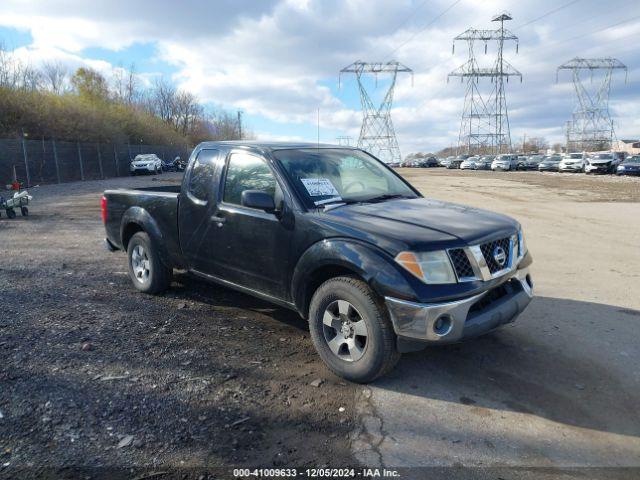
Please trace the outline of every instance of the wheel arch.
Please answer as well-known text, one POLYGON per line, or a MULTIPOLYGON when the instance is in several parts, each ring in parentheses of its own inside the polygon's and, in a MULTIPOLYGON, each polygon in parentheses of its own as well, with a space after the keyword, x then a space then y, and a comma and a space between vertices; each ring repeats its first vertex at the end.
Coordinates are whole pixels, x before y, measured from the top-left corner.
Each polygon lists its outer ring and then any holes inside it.
POLYGON ((322 240, 308 248, 299 259, 293 273, 291 286, 292 298, 296 308, 303 318, 308 318, 309 308, 313 294, 321 284, 330 279, 340 276, 354 276, 366 282, 376 294, 382 297, 388 295, 403 298, 409 298, 413 296, 412 289, 391 257, 387 253, 375 246, 367 243, 351 239, 337 238, 322 240))
POLYGON ((162 233, 157 223, 147 211, 140 207, 130 207, 123 215, 121 221, 120 236, 123 248, 127 252, 129 240, 138 232, 145 232, 150 238, 158 252, 161 260, 164 265, 171 268, 172 264, 171 258, 168 254, 162 233))

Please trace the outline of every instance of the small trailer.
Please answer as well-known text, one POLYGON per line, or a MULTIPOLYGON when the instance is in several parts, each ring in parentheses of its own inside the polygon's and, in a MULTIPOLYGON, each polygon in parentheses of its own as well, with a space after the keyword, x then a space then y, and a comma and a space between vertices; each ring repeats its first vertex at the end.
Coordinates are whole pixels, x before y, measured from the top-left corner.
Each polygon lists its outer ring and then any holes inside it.
POLYGON ((32 198, 26 190, 21 192, 15 192, 13 196, 6 199, 0 194, 0 210, 4 209, 6 211, 7 217, 11 219, 16 217, 15 209, 20 208, 21 213, 24 217, 28 215, 28 208, 27 206, 32 198))

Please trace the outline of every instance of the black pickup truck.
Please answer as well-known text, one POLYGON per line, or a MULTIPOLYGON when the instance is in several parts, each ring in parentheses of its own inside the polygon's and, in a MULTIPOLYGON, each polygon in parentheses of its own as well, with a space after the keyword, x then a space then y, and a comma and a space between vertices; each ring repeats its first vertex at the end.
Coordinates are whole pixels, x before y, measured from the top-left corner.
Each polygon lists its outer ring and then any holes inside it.
POLYGON ((181 186, 106 191, 101 202, 109 250, 126 250, 132 284, 143 293, 158 294, 170 286, 173 269, 181 269, 209 281, 256 296, 294 310, 308 320, 313 343, 324 362, 337 374, 355 382, 368 382, 390 370, 403 352, 421 349, 428 344, 451 343, 483 334, 515 319, 531 301, 533 284, 528 269, 531 261, 519 223, 508 217, 475 208, 427 199, 382 162, 361 150, 330 145, 238 142, 207 142, 196 146, 189 160, 181 186))

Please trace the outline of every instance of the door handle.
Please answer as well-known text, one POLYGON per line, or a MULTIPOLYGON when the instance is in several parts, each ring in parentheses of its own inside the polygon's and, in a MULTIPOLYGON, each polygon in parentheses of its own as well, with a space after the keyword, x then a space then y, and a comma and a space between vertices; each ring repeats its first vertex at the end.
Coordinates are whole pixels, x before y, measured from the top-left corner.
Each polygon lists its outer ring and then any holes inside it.
POLYGON ((211 221, 216 223, 218 227, 222 227, 222 225, 226 222, 226 218, 217 216, 216 215, 212 215, 210 218, 211 221))

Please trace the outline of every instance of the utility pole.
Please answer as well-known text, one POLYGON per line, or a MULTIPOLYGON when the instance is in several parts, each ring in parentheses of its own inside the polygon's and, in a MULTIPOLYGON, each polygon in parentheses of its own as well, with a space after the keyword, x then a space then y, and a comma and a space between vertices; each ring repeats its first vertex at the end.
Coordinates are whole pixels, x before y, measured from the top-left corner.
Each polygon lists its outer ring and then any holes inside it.
POLYGON ((242 116, 243 112, 240 110, 237 111, 238 132, 239 140, 242 140, 242 116))
POLYGON ((386 63, 357 61, 340 71, 340 76, 345 73, 352 73, 356 75, 362 108, 363 120, 357 147, 364 149, 388 163, 400 163, 401 155, 392 121, 390 112, 392 105, 395 86, 398 73, 409 73, 414 74, 412 70, 396 61, 390 61, 386 63), (364 78, 366 74, 374 74, 376 81, 379 74, 390 74, 391 82, 380 106, 375 106, 371 97, 364 84, 364 78))
POLYGON ((611 148, 615 137, 615 132, 609 109, 609 97, 611 80, 614 70, 624 70, 626 75, 627 67, 617 59, 608 57, 604 58, 593 58, 589 59, 577 57, 557 67, 556 80, 557 82, 560 70, 571 70, 576 99, 576 104, 571 120, 567 122, 566 142, 567 151, 593 151, 611 148), (587 87, 580 75, 585 72, 589 73, 592 84, 594 72, 603 72, 601 81, 596 89, 587 87))
POLYGON ((503 53, 505 41, 516 41, 516 54, 518 50, 518 37, 504 28, 504 22, 513 19, 507 12, 494 17, 492 21, 500 22, 500 28, 492 30, 469 29, 454 38, 454 54, 456 41, 463 41, 467 43, 469 60, 448 74, 447 81, 452 77, 459 77, 467 83, 458 143, 458 150, 464 150, 467 154, 482 153, 492 150, 497 154, 511 149, 511 141, 505 93, 504 80, 512 76, 523 78, 521 73, 512 66, 504 58, 503 53), (492 67, 480 67, 475 52, 475 46, 482 41, 486 55, 489 42, 497 42, 497 53, 496 60, 492 67), (489 78, 494 87, 490 95, 482 95, 479 88, 480 78, 489 78))

